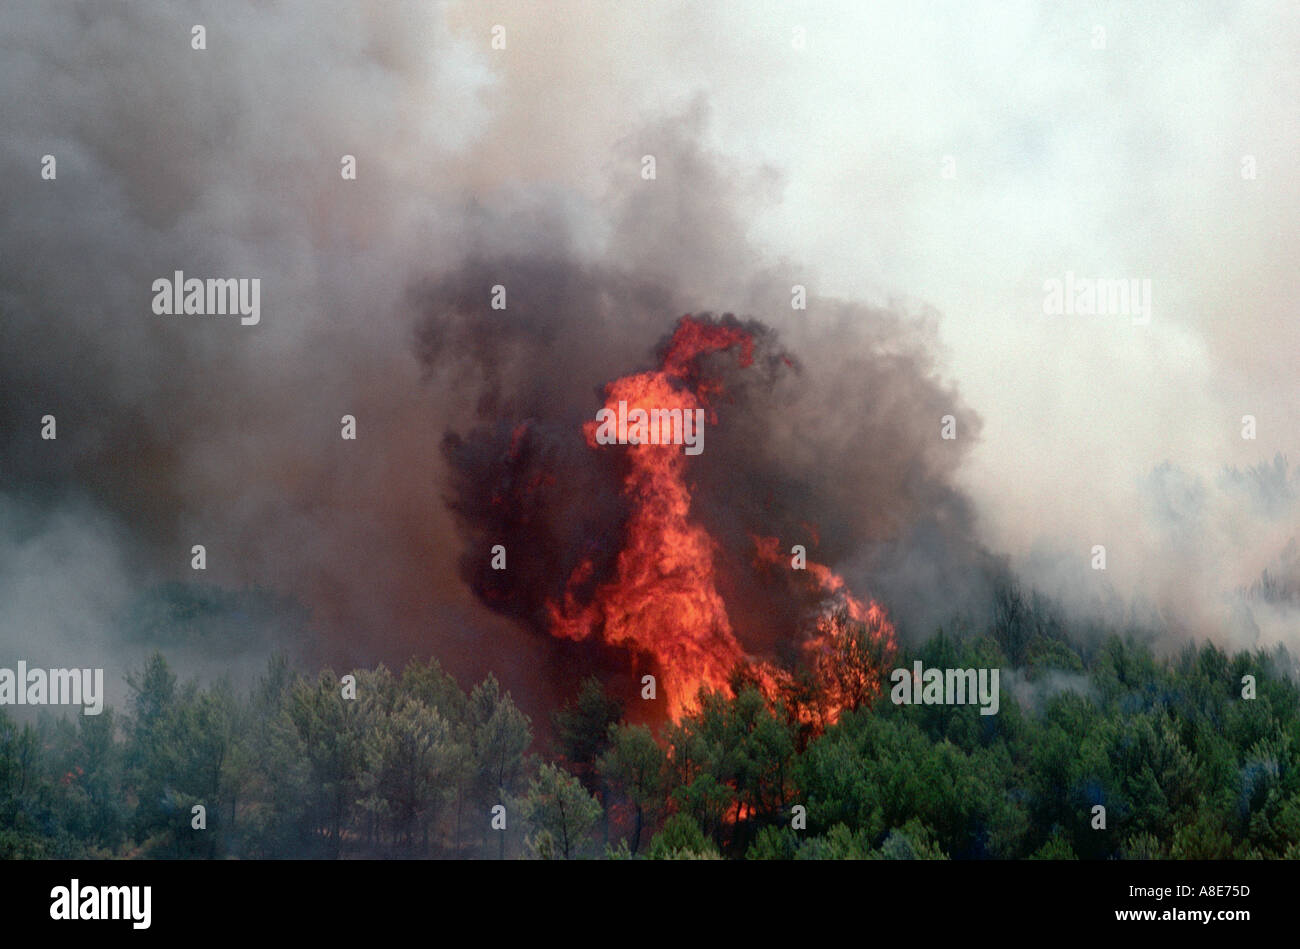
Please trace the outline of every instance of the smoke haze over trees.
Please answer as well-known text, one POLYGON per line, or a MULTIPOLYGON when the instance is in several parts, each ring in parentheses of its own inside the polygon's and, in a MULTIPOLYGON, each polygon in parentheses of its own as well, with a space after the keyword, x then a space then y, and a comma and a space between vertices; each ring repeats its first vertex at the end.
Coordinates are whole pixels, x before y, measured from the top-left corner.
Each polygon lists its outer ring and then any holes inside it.
POLYGON ((977 636, 938 635, 898 660, 933 667, 1003 666, 1008 674, 999 714, 985 717, 973 706, 898 706, 885 699, 851 712, 824 731, 801 722, 790 696, 766 696, 746 685, 733 696, 703 692, 697 712, 655 731, 624 721, 622 705, 589 679, 557 713, 554 743, 539 748, 533 724, 491 675, 467 691, 435 663, 412 662, 399 675, 384 668, 356 671, 356 699, 345 699, 336 674, 304 675, 275 658, 250 692, 180 681, 159 654, 132 675, 130 707, 21 724, 0 715, 0 857, 462 857, 743 857, 768 859, 1195 858, 1300 857, 1300 698, 1293 658, 1284 651, 1228 654, 1207 643, 1162 661, 1133 639, 1112 635, 1079 652, 1057 620, 1012 591, 1015 610, 977 636), (206 807, 206 830, 191 829, 195 804, 206 807), (806 828, 792 828, 793 806, 806 807, 806 828), (1106 807, 1106 829, 1092 827, 1093 807, 1106 807), (1241 695, 1244 674, 1258 681, 1254 699, 1241 695), (504 831, 492 828, 497 806, 504 807, 504 831))

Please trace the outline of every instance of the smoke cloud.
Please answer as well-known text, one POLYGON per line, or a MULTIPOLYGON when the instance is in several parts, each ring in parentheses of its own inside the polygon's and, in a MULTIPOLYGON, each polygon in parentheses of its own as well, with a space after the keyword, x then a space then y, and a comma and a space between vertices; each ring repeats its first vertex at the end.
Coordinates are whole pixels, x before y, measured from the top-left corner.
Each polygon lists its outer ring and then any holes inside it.
MULTIPOLYGON (((549 703, 572 690, 569 647, 537 635, 539 609, 583 553, 610 556, 622 515, 614 460, 581 442, 605 382, 654 364, 655 350, 683 313, 734 314, 760 333, 762 358, 749 371, 721 365, 729 397, 693 471, 699 516, 737 568, 722 571, 737 624, 774 649, 781 604, 740 569, 752 530, 798 544, 890 609, 904 637, 921 638, 955 614, 978 614, 1009 565, 1082 616, 1147 607, 1173 634, 1263 643, 1295 637, 1297 476, 1282 458, 1299 435, 1289 369, 1294 247, 1294 185, 1240 210, 1251 237, 1237 243, 1220 226, 1156 259, 1102 233, 1084 252, 1064 240, 1035 253, 1042 208, 1103 205, 1119 221, 1163 219, 1164 186, 1134 206, 1141 183, 1062 198, 1046 184, 1074 152, 1043 124, 1069 108, 1078 90, 1052 70, 1061 52, 1035 48, 994 14, 956 13, 951 27, 866 22, 849 6, 806 15, 811 50, 791 50, 786 8, 775 9, 770 33, 745 31, 742 4, 696 13, 686 36, 670 10, 627 10, 596 4, 391 3, 320 10, 310 3, 52 5, 21 0, 5 5, 0 63, 0 394, 0 651, 53 665, 106 665, 110 687, 150 644, 149 604, 195 578, 215 590, 187 647, 195 670, 216 675, 235 640, 249 668, 279 645, 321 664, 374 663, 433 653, 461 677, 497 671, 524 702, 549 703), (1154 276, 1158 302, 1149 337, 1139 343, 1078 325, 1050 330, 1034 315, 1042 279, 1114 267, 1115 275, 1154 276), (262 320, 152 313, 152 282, 179 269, 188 276, 260 278, 262 320), (1205 298, 1239 303, 1229 329, 1198 305, 1195 273, 1223 245, 1222 280, 1205 298), (850 63, 879 71, 859 109, 827 76, 850 63), (513 521, 492 520, 492 490, 539 484, 513 521), (485 545, 511 535, 509 587, 484 574, 485 545), (888 26, 900 52, 864 57, 852 37, 888 26), (934 97, 959 88, 968 118, 937 123, 934 97), (1012 125, 980 124, 978 103, 1013 102, 1012 125), (1101 576, 1087 568, 1091 544, 1107 544, 1112 566, 1101 576), (1259 442, 1236 437, 1241 414, 1261 418, 1259 442), (1014 60, 1039 83, 978 66, 1014 60), (959 152, 956 180, 939 178, 939 157, 959 152), (207 572, 190 570, 192 545, 206 546, 207 572), (340 439, 341 416, 356 416, 358 440, 340 439), (808 287, 807 310, 791 310, 793 285, 808 287), (507 287, 507 310, 489 308, 492 286, 507 287), (942 416, 955 416, 959 438, 939 438, 942 416), (41 179, 42 156, 57 157, 57 179, 41 179), (343 155, 356 156, 357 180, 339 175, 343 155), (57 418, 57 440, 40 438, 43 416, 57 418), (507 49, 490 48, 494 24, 506 26, 507 49), (206 26, 207 49, 191 48, 193 24, 206 26), (655 179, 641 178, 644 154, 656 158, 655 179)), ((1244 53, 1216 52, 1215 74, 1245 70, 1222 94, 1226 102, 1277 63, 1296 31, 1261 21, 1266 56, 1246 69, 1244 53)), ((1162 82, 1121 86, 1117 110, 1158 115, 1179 87, 1153 63, 1162 82)), ((1190 61, 1212 24, 1194 16, 1161 41, 1171 61, 1190 61)), ((1277 119, 1268 103, 1294 87, 1284 85, 1233 122, 1232 149, 1277 119)), ((1203 103, 1185 126, 1165 118, 1168 140, 1180 143, 1212 123, 1203 103)), ((1110 37, 1146 49, 1144 23, 1116 14, 1110 37)), ((1078 134, 1109 142, 1108 116, 1089 110, 1078 134)), ((1074 66, 1116 83, 1121 58, 1081 61, 1074 66)), ((1136 145, 1120 150, 1114 181, 1147 161, 1136 145)), ((1052 28, 1093 16, 1067 4, 1052 28)), ((1241 200, 1224 184, 1212 196, 1228 212, 1241 200)))

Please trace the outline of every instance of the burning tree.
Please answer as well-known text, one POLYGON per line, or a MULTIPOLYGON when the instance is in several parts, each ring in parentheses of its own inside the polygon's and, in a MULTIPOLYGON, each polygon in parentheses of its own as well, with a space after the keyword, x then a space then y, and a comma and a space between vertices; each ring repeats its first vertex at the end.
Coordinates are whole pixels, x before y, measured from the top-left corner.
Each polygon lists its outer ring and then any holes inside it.
POLYGON ((847 607, 840 607, 819 622, 819 634, 804 646, 813 654, 813 675, 818 687, 816 695, 823 727, 834 724, 842 712, 870 706, 881 693, 883 674, 894 653, 892 629, 880 608, 874 604, 859 619, 854 619, 847 607))
MULTIPOLYGON (((623 540, 610 579, 592 585, 593 562, 583 559, 570 578, 561 603, 549 605, 550 632, 571 641, 592 638, 654 658, 662 672, 669 717, 676 721, 693 709, 700 689, 726 690, 733 670, 741 666, 764 694, 775 697, 789 676, 766 658, 750 656, 737 637, 720 590, 715 562, 720 544, 692 516, 692 487, 686 475, 689 456, 660 431, 649 441, 618 446, 627 455, 622 491, 629 510, 623 529, 623 540)), ((807 646, 827 687, 820 716, 825 723, 833 722, 846 702, 854 708, 870 700, 880 686, 875 677, 894 643, 892 627, 879 604, 858 600, 848 590, 844 580, 823 564, 801 563, 791 594, 820 603, 826 626, 807 646), (844 633, 849 619, 857 624, 851 636, 844 633), (838 608, 847 619, 834 620, 831 613, 838 608)), ((622 417, 640 411, 653 420, 669 412, 706 412, 710 424, 717 424, 716 404, 725 392, 719 379, 708 371, 706 359, 737 349, 741 369, 753 363, 755 341, 751 332, 736 322, 712 322, 684 316, 667 344, 659 368, 619 378, 606 386, 606 409, 622 417)), ((758 565, 777 562, 778 538, 755 538, 758 565)), ((590 420, 583 428, 589 447, 599 450, 598 423, 590 420)))

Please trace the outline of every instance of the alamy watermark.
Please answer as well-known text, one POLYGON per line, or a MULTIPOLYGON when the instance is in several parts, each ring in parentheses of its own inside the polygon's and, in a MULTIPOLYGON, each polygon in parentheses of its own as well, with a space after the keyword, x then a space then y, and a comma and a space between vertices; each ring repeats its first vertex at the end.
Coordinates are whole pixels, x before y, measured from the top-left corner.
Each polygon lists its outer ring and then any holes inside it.
POLYGON ((129 920, 136 930, 148 929, 151 924, 151 886, 82 886, 78 878, 73 878, 68 886, 55 886, 50 893, 51 899, 50 918, 56 920, 129 920))
POLYGON ((1050 278, 1044 284, 1043 314, 1051 316, 1072 315, 1095 316, 1130 316, 1134 325, 1148 325, 1152 314, 1152 279, 1125 278, 1117 279, 1076 277, 1073 271, 1067 271, 1064 279, 1050 278))
POLYGON ((103 669, 28 668, 26 661, 18 661, 16 669, 0 667, 0 705, 83 705, 83 715, 98 715, 104 710, 103 669))
POLYGON ((704 409, 647 409, 635 408, 629 411, 625 400, 619 400, 617 411, 608 407, 600 409, 596 415, 597 426, 594 440, 601 445, 620 444, 643 445, 683 445, 685 455, 699 455, 703 449, 704 409))
POLYGON ((894 684, 889 695, 895 704, 946 704, 951 705, 980 704, 980 715, 996 715, 999 709, 999 669, 923 668, 922 661, 914 661, 912 669, 898 668, 891 673, 890 679, 894 684))
POLYGON ((241 315, 241 325, 257 325, 260 320, 260 278, 185 278, 183 271, 175 271, 173 278, 162 277, 155 280, 151 286, 155 294, 152 305, 153 312, 158 315, 241 315))

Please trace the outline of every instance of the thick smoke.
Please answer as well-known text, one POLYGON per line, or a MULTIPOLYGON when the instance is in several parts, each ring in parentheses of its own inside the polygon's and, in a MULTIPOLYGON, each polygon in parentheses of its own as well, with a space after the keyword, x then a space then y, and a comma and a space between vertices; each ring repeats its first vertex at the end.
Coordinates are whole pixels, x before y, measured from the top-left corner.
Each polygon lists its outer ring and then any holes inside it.
MULTIPOLYGON (((655 86, 630 107, 622 96, 673 66, 592 57, 573 17, 472 4, 392 3, 321 8, 308 2, 53 4, 22 0, 4 5, 0 63, 0 511, 0 652, 34 661, 106 665, 113 682, 150 647, 176 583, 201 582, 208 634, 184 637, 195 670, 215 673, 285 644, 317 663, 375 663, 434 653, 462 677, 497 671, 524 700, 543 705, 572 690, 565 646, 536 635, 538 607, 584 551, 609 557, 622 514, 609 456, 588 451, 579 434, 607 381, 653 364, 656 347, 683 313, 732 313, 763 328, 765 360, 748 371, 726 370, 730 397, 692 474, 698 482, 696 514, 736 563, 723 572, 738 631, 779 613, 740 569, 753 530, 798 544, 889 607, 905 637, 922 637, 953 613, 977 611, 1003 568, 986 552, 961 474, 979 447, 983 423, 947 379, 936 314, 920 307, 853 304, 818 292, 816 270, 766 249, 750 236, 782 198, 783 175, 743 148, 717 148, 716 98, 703 55, 664 94, 655 86), (151 313, 152 281, 179 269, 190 276, 261 278, 262 322, 151 313), (509 585, 483 574, 484 544, 511 536, 509 585), (529 500, 502 522, 486 511, 496 487, 529 500), (486 40, 495 16, 510 23, 510 55, 493 58, 486 40), (791 310, 791 285, 808 285, 808 310, 791 310), (207 547, 207 573, 190 571, 192 545, 207 547), (358 441, 339 438, 342 415, 357 417, 358 441), (940 418, 955 415, 960 438, 941 440, 940 418), (358 179, 340 178, 341 156, 356 155, 358 179), (44 415, 57 417, 58 440, 40 439, 44 415), (288 596, 306 615, 269 616, 288 596), (507 287, 507 310, 488 307, 496 284, 507 287), (193 24, 206 26, 207 50, 191 49, 193 24), (57 157, 57 180, 40 178, 45 154, 57 157), (647 151, 658 161, 655 180, 639 175, 647 151)), ((1152 523, 1172 525, 1144 547, 1161 612, 1187 601, 1160 552, 1200 550, 1198 582, 1214 576, 1216 556, 1235 557, 1229 584, 1254 605, 1252 622, 1281 636, 1293 594, 1295 478, 1283 472, 1275 501, 1259 509, 1259 556, 1232 526, 1237 505, 1203 500, 1220 489, 1239 500, 1255 489, 1168 478, 1153 486, 1152 523), (1190 541, 1204 526, 1216 540, 1203 550, 1190 541)), ((1028 565, 1045 586, 1058 563, 1062 598, 1078 597, 1079 551, 1048 544, 1028 565)), ((1014 515, 1017 485, 978 492, 980 509, 1053 538, 1053 522, 1014 515)), ((681 28, 668 17, 634 45, 677 52, 681 28)), ((583 30, 617 39, 605 12, 588 8, 583 30)), ((1109 524, 1130 524, 1129 510, 1103 512, 1109 524)), ((1055 477, 1035 467, 1025 474, 1038 487, 1055 477)), ((871 259, 898 253, 883 239, 871 259)), ((720 75, 747 75, 733 60, 720 75)))
POLYGON ((1279 642, 1293 647, 1300 614, 1300 560, 1297 556, 1296 524, 1300 522, 1300 474, 1279 454, 1271 462, 1240 468, 1231 465, 1208 477, 1166 462, 1136 481, 1137 502, 1127 532, 1118 536, 1122 560, 1108 564, 1107 574, 1096 573, 1083 581, 1071 561, 1078 561, 1058 546, 1041 543, 1026 567, 1030 577, 1077 616, 1087 616, 1113 624, 1139 623, 1167 639, 1210 638, 1230 648, 1274 648, 1279 642))
MULTIPOLYGON (((4 500, 0 560, 9 575, 37 563, 42 585, 15 583, 0 612, 4 654, 35 659, 43 644, 61 643, 56 660, 81 666, 104 656, 113 683, 153 644, 128 635, 141 596, 172 580, 239 591, 262 589, 295 597, 310 614, 309 659, 322 662, 400 662, 414 652, 434 651, 465 675, 527 663, 529 644, 471 602, 455 577, 456 540, 439 495, 438 434, 458 408, 455 394, 422 387, 406 299, 420 275, 455 264, 466 215, 462 197, 437 191, 432 168, 450 164, 477 120, 464 99, 483 79, 428 4, 387 5, 381 12, 335 11, 324 20, 312 4, 219 4, 189 14, 165 3, 95 6, 29 3, 5 6, 0 168, 7 182, 0 250, 0 484, 4 500), (177 270, 190 276, 261 278, 262 322, 246 328, 232 318, 153 315, 151 282, 177 270), (346 183, 339 174, 342 154, 356 154, 361 174, 346 183), (190 571, 192 545, 207 547, 207 572, 190 571), (339 438, 343 414, 358 418, 358 441, 339 438), (192 23, 206 25, 207 50, 191 49, 192 23), (39 176, 45 153, 58 159, 56 180, 39 176), (57 440, 40 439, 41 418, 57 419, 57 440)), ((256 631, 251 652, 304 643, 247 614, 256 631)), ((231 642, 205 637, 212 666, 236 666, 231 642)))
MULTIPOLYGON (((1 164, 7 188, 0 279, 3 289, 0 463, 5 503, 4 562, 11 572, 47 547, 43 591, 6 600, 4 649, 25 656, 40 642, 66 642, 66 661, 83 663, 123 642, 140 597, 169 580, 293 595, 308 612, 315 639, 290 638, 320 662, 396 661, 430 651, 464 674, 511 673, 555 660, 554 647, 497 617, 468 594, 458 562, 475 562, 490 531, 466 516, 492 479, 540 476, 554 481, 523 515, 539 542, 511 544, 511 578, 550 591, 564 568, 591 546, 616 542, 620 509, 606 460, 591 457, 578 433, 605 381, 644 365, 681 313, 724 307, 774 325, 793 366, 736 387, 737 409, 714 431, 699 471, 702 519, 738 552, 742 528, 777 533, 831 563, 859 558, 850 579, 895 597, 882 568, 887 547, 928 535, 942 575, 972 551, 969 507, 947 482, 963 450, 937 439, 938 416, 955 411, 973 436, 979 421, 933 380, 932 327, 920 320, 816 299, 792 320, 788 280, 770 273, 744 236, 747 216, 771 193, 771 175, 735 176, 698 143, 708 122, 705 102, 654 121, 640 135, 657 143, 661 173, 653 183, 615 168, 603 203, 545 187, 483 191, 468 204, 453 180, 480 112, 462 94, 483 84, 458 38, 420 4, 319 22, 302 6, 231 5, 206 11, 207 51, 190 49, 190 22, 163 3, 97 9, 33 4, 6 10, 6 115, 1 164), (260 277, 264 319, 254 328, 218 318, 153 315, 151 282, 178 269, 197 277, 260 277), (508 286, 508 310, 487 309, 490 286, 508 286), (340 155, 358 155, 358 181, 340 179, 340 155), (206 545, 207 573, 189 571, 191 545, 206 545), (358 418, 357 442, 338 438, 343 414, 358 418), (57 157, 57 180, 40 180, 41 155, 57 157), (58 440, 39 438, 43 415, 57 417, 58 440)), ((264 623, 267 650, 281 638, 264 623)))
MULTIPOLYGON (((934 621, 983 604, 1000 567, 975 541, 971 505, 951 482, 967 442, 940 439, 940 417, 953 412, 975 434, 980 422, 935 376, 927 322, 871 308, 814 300, 834 317, 824 337, 798 331, 799 350, 786 349, 781 334, 755 319, 740 321, 755 339, 755 360, 746 368, 725 354, 708 356, 706 373, 722 387, 703 453, 691 460, 692 514, 718 543, 721 589, 739 638, 752 651, 778 656, 793 644, 806 608, 784 570, 757 565, 756 537, 776 537, 784 550, 801 543, 812 558, 846 571, 855 591, 886 602, 907 635, 926 635, 934 621)), ((475 425, 448 435, 444 444, 451 475, 449 501, 470 541, 461 565, 465 580, 489 606, 544 631, 548 604, 561 602, 571 572, 586 560, 595 566, 589 587, 608 579, 623 541, 622 471, 616 453, 590 449, 580 430, 602 404, 605 382, 656 366, 666 338, 638 353, 627 344, 675 327, 674 306, 690 297, 661 274, 650 281, 615 264, 551 256, 477 261, 424 291, 428 316, 420 335, 432 375, 452 377, 478 395, 475 425), (505 309, 492 311, 481 288, 496 284, 511 290, 505 309), (507 549, 508 570, 493 570, 491 551, 499 543, 507 549)), ((757 280, 749 296, 782 301, 782 289, 757 280)), ((764 310, 780 320, 775 301, 764 310)))

